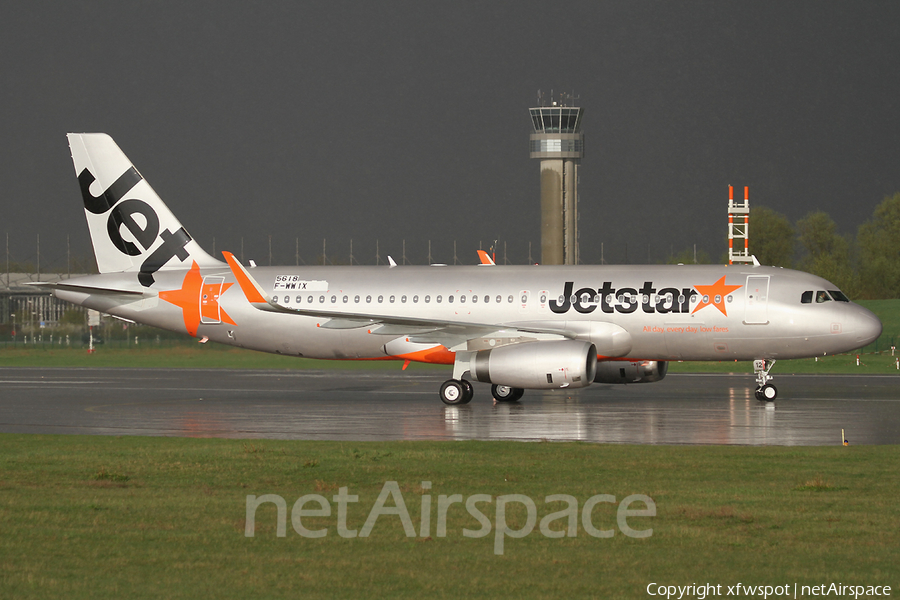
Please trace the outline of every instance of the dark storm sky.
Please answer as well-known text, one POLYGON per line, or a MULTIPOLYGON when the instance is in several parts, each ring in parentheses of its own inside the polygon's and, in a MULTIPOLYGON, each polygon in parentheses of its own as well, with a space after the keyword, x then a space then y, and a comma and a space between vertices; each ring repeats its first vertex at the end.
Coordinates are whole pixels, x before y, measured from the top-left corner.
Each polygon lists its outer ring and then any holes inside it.
POLYGON ((900 2, 539 2, 190 2, 186 3, 40 2, 4 3, 0 16, 2 234, 8 231, 13 259, 33 260, 36 235, 40 234, 42 263, 65 264, 65 235, 71 235, 73 253, 88 254, 90 247, 65 132, 109 132, 196 239, 208 249, 239 251, 243 235, 246 257, 268 262, 267 237, 273 235, 276 262, 293 262, 295 237, 305 261, 312 261, 327 237, 329 253, 348 254, 351 237, 358 260, 372 262, 377 238, 382 252, 399 258, 403 238, 411 261, 423 264, 430 238, 435 261, 452 262, 452 242, 458 240, 460 258, 473 263, 479 241, 506 240, 511 261, 525 262, 529 240, 539 258, 539 162, 528 158, 529 115, 538 90, 575 91, 585 112, 586 155, 581 168, 581 249, 584 262, 599 262, 601 241, 608 262, 637 262, 656 261, 695 243, 717 259, 725 249, 727 185, 750 186, 752 200, 796 219, 817 208, 830 213, 844 233, 854 232, 884 196, 900 189, 900 2))

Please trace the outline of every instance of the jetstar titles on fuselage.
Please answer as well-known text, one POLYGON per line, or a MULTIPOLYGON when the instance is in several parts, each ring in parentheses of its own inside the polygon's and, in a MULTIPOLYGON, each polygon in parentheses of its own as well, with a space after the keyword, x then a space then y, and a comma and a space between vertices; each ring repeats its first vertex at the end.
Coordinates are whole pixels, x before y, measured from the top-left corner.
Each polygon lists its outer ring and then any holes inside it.
MULTIPOLYGON (((594 312, 598 307, 605 313, 632 313, 640 309, 645 313, 691 313, 692 298, 702 295, 691 286, 680 289, 669 287, 656 289, 653 282, 646 282, 638 289, 626 287, 617 289, 613 287, 612 282, 607 281, 599 288, 582 287, 573 293, 574 282, 565 282, 563 293, 558 298, 549 300, 550 311, 562 315, 573 308, 579 313, 586 314, 594 312)), ((733 300, 730 293, 741 287, 740 285, 725 285, 725 276, 714 284, 705 286, 695 286, 705 292, 693 312, 709 305, 714 306, 727 317, 725 302, 733 300)))

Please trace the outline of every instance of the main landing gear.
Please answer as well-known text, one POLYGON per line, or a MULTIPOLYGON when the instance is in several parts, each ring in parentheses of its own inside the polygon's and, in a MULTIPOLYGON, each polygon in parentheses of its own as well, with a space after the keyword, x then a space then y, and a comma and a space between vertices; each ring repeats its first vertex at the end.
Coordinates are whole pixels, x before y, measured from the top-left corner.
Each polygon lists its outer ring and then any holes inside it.
MULTIPOLYGON (((464 379, 450 379, 442 384, 440 391, 440 397, 443 402, 448 405, 461 405, 469 403, 473 396, 473 387, 471 383, 464 379)), ((522 398, 525 389, 495 384, 491 388, 491 392, 494 399, 498 402, 515 402, 522 398)))
POLYGON ((491 388, 491 392, 494 399, 498 402, 515 402, 522 398, 525 389, 519 388, 515 388, 508 386, 494 384, 491 388))
POLYGON ((773 378, 769 373, 776 361, 772 360, 761 359, 759 360, 754 360, 754 370, 757 380, 757 389, 755 393, 757 400, 771 402, 777 398, 777 390, 775 386, 769 383, 773 378))
MULTIPOLYGON (((473 385, 463 377, 468 373, 471 377, 471 360, 475 356, 475 352, 460 351, 456 353, 454 364, 453 378, 444 382, 440 389, 440 398, 446 405, 461 405, 469 403, 473 396, 473 385)), ((491 388, 492 395, 496 402, 515 402, 522 398, 525 389, 503 385, 495 384, 491 388)))

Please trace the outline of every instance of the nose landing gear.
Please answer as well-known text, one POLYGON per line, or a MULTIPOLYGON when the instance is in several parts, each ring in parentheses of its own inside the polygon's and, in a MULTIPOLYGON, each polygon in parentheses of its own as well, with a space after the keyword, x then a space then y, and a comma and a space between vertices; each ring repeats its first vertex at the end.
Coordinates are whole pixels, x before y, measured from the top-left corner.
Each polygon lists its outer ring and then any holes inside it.
POLYGON ((777 397, 777 390, 775 386, 769 383, 773 378, 769 373, 776 361, 774 360, 760 359, 754 361, 754 371, 756 375, 757 383, 757 388, 755 395, 758 400, 769 402, 774 401, 777 397))

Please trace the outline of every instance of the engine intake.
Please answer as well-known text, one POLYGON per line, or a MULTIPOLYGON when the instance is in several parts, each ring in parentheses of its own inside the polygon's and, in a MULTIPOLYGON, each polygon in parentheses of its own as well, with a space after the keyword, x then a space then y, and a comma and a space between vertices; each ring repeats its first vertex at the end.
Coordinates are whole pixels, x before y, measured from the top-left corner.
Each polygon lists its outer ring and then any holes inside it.
POLYGON ((597 366, 594 382, 601 383, 621 384, 634 383, 648 383, 660 381, 665 377, 668 369, 668 363, 664 361, 600 361, 597 366))
POLYGON ((470 374, 477 381, 527 389, 555 389, 569 387, 579 388, 589 386, 595 380, 597 364, 597 350, 593 343, 574 340, 540 341, 502 346, 494 349, 477 351, 470 361, 470 374))

